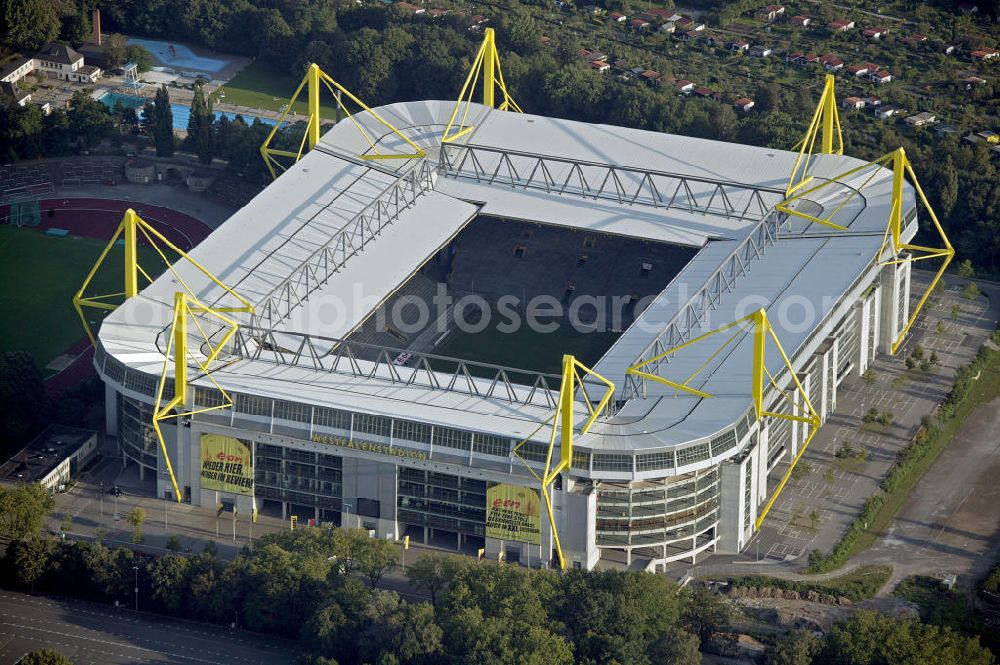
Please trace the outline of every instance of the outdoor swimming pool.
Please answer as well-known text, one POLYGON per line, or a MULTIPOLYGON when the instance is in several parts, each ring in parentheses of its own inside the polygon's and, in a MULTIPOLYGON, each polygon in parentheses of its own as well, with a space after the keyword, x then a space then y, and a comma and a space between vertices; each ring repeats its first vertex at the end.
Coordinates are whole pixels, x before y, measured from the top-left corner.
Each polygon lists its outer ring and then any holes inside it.
MULTIPOLYGON (((140 109, 147 101, 141 97, 114 92, 107 92, 99 98, 100 102, 109 108, 113 108, 119 100, 123 106, 140 109)), ((186 131, 190 115, 190 107, 179 104, 171 104, 173 119, 173 128, 177 130, 186 131)), ((244 115, 245 122, 251 123, 256 119, 267 125, 277 124, 275 120, 248 115, 244 115)), ((215 115, 216 119, 225 116, 232 120, 236 118, 236 113, 216 111, 215 115)))
POLYGON ((226 68, 232 61, 198 56, 191 49, 184 45, 163 41, 139 38, 128 38, 128 43, 143 46, 150 52, 159 63, 177 69, 175 73, 190 72, 200 73, 205 72, 216 73, 226 68))

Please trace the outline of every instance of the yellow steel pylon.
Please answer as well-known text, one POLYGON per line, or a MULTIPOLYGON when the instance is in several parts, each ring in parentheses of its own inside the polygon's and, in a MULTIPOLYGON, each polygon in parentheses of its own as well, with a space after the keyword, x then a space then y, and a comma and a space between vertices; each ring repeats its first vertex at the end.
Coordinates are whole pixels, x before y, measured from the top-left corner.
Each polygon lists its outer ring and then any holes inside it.
POLYGON ((816 139, 820 137, 820 154, 843 154, 843 139, 835 95, 835 77, 831 74, 827 74, 822 95, 813 116, 805 137, 793 149, 798 149, 799 153, 792 171, 786 191, 786 197, 812 180, 809 170, 814 154, 816 139))
POLYGON ((238 323, 223 312, 252 311, 252 306, 248 309, 230 309, 207 307, 191 294, 179 290, 175 295, 173 316, 164 357, 164 363, 156 393, 152 421, 173 487, 177 503, 182 499, 161 426, 162 421, 230 407, 233 403, 231 397, 215 380, 209 367, 218 357, 238 329, 238 323), (185 410, 188 391, 188 362, 193 363, 213 384, 222 396, 222 404, 199 409, 185 410), (225 326, 225 330, 218 340, 213 342, 212 335, 198 322, 197 314, 209 315, 225 326), (188 345, 188 324, 190 320, 201 335, 202 343, 192 346, 188 345), (168 382, 171 363, 173 353, 173 397, 164 403, 164 394, 168 382), (207 355, 201 355, 201 349, 207 350, 207 355))
POLYGON ((539 481, 549 519, 560 568, 565 570, 566 562, 560 543, 549 489, 559 474, 569 468, 572 462, 572 455, 574 431, 574 406, 577 390, 579 390, 588 411, 588 418, 580 428, 579 434, 586 434, 600 415, 604 413, 615 391, 614 384, 581 363, 571 355, 564 355, 561 385, 555 413, 526 438, 517 444, 512 451, 525 465, 529 472, 539 481), (518 451, 531 437, 547 426, 552 426, 544 469, 541 475, 535 472, 518 451), (607 388, 596 407, 587 393, 581 373, 595 378, 607 388), (554 467, 552 458, 558 435, 561 455, 558 462, 554 467))
POLYGON ((73 299, 74 306, 92 343, 97 341, 83 313, 83 307, 114 311, 120 304, 110 300, 121 297, 128 299, 139 294, 139 274, 152 283, 153 277, 139 264, 137 244, 141 236, 155 250, 164 264, 184 290, 175 293, 173 318, 154 408, 153 423, 174 489, 174 495, 179 503, 182 499, 160 426, 161 420, 231 406, 232 401, 212 377, 208 366, 216 359, 237 330, 238 323, 225 314, 240 312, 253 313, 254 309, 250 302, 231 289, 185 252, 176 246, 131 209, 128 209, 114 234, 100 255, 73 299), (210 281, 236 300, 238 304, 227 306, 207 306, 202 303, 165 253, 161 244, 192 265, 210 281), (92 296, 85 296, 86 290, 119 238, 125 238, 124 292, 92 296), (224 398, 221 405, 195 411, 178 411, 186 402, 187 386, 187 363, 190 358, 221 392, 224 398), (227 327, 219 340, 213 342, 210 335, 194 316, 198 314, 209 315, 227 327), (204 357, 193 354, 187 345, 187 323, 190 318, 204 339, 204 344, 194 348, 209 350, 204 357), (174 353, 174 397, 164 406, 163 400, 172 349, 174 353))
POLYGON ((892 172, 892 202, 888 221, 884 236, 876 257, 879 265, 893 265, 938 258, 943 258, 942 263, 929 286, 917 303, 906 324, 891 345, 891 354, 895 354, 939 280, 954 257, 955 252, 921 187, 902 147, 875 160, 849 170, 819 184, 799 192, 788 198, 775 208, 780 211, 811 221, 843 230, 845 228, 829 221, 852 199, 880 173, 882 168, 889 168, 892 172), (927 211, 942 242, 944 248, 934 248, 902 242, 904 195, 904 183, 906 176, 910 178, 919 201, 927 211), (852 188, 851 193, 827 217, 819 218, 796 210, 790 206, 797 200, 808 196, 827 187, 841 185, 843 180, 867 170, 871 168, 871 173, 860 186, 852 188), (891 246, 891 253, 886 257, 887 251, 891 246), (900 257, 900 253, 909 253, 904 257, 900 257))
POLYGON ((451 142, 471 131, 475 127, 466 124, 469 111, 481 74, 482 82, 482 102, 484 106, 496 107, 495 96, 498 87, 504 99, 497 108, 501 110, 511 110, 521 113, 521 109, 509 94, 504 80, 495 39, 495 31, 488 27, 484 32, 484 39, 470 69, 442 138, 442 143, 451 142), (455 122, 463 105, 464 109, 461 120, 456 127, 455 122))
POLYGON ((79 289, 73 298, 73 303, 86 333, 92 344, 96 342, 94 333, 86 319, 83 308, 112 311, 122 303, 116 300, 132 298, 139 293, 139 275, 151 283, 154 279, 142 266, 138 259, 138 242, 141 237, 155 250, 166 268, 172 271, 177 279, 183 284, 183 280, 173 268, 174 262, 168 258, 161 245, 188 262, 214 283, 240 302, 239 307, 219 309, 222 311, 252 311, 250 303, 229 288, 185 252, 172 243, 162 234, 130 208, 125 211, 123 218, 112 237, 104 248, 79 289), (86 295, 87 289, 119 239, 124 239, 124 289, 120 292, 96 295, 86 295))
POLYGON ((333 97, 338 107, 355 126, 368 144, 372 152, 357 156, 361 159, 368 160, 393 159, 407 159, 424 157, 426 153, 412 141, 376 112, 365 104, 348 90, 320 69, 317 64, 311 63, 307 69, 306 73, 279 119, 259 149, 273 179, 277 177, 275 166, 283 171, 288 168, 275 157, 292 158, 296 163, 306 151, 306 143, 311 150, 320 141, 320 100, 321 84, 327 88, 333 97), (306 130, 302 138, 297 152, 272 148, 270 145, 292 108, 302 89, 308 85, 308 116, 306 130), (358 122, 341 99, 345 96, 365 113, 369 114, 414 150, 412 153, 381 153, 372 138, 358 122))
POLYGON ((656 356, 628 368, 625 373, 663 384, 702 398, 713 398, 712 394, 695 388, 690 385, 715 358, 742 334, 750 330, 753 336, 753 352, 750 393, 758 422, 765 417, 801 422, 809 426, 809 433, 781 480, 757 517, 756 528, 760 525, 776 499, 787 483, 795 466, 820 426, 820 419, 811 402, 763 309, 759 309, 747 316, 717 328, 667 350, 656 356), (687 347, 734 328, 735 332, 690 375, 681 381, 672 381, 655 372, 663 366, 662 361, 687 347), (791 395, 776 384, 775 378, 768 370, 765 363, 766 348, 768 339, 772 341, 783 361, 793 384, 801 399, 807 416, 797 414, 803 407, 795 404, 791 395), (792 413, 786 413, 764 410, 764 377, 791 405, 792 413), (653 365, 657 370, 646 369, 653 365))

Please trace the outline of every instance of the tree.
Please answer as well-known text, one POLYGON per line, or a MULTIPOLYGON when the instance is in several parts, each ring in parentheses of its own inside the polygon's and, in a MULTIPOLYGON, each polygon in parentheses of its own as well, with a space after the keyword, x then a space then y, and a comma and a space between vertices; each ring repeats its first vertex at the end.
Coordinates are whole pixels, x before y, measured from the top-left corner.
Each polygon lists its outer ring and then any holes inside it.
POLYGON ((980 297, 980 290, 975 282, 969 282, 963 291, 963 294, 968 300, 973 301, 980 297))
POLYGON ((112 133, 114 126, 114 120, 110 109, 100 102, 91 97, 89 91, 83 90, 75 92, 69 103, 68 116, 71 129, 74 135, 80 139, 85 147, 90 148, 94 146, 101 140, 107 137, 112 133))
POLYGON ((768 650, 765 660, 765 665, 811 665, 822 647, 822 641, 807 631, 801 630, 796 630, 785 634, 778 639, 773 648, 768 650))
POLYGON ((62 18, 62 34, 64 39, 78 45, 90 39, 92 35, 92 27, 89 12, 86 3, 81 3, 78 12, 65 14, 62 18))
POLYGON ((45 390, 42 376, 31 356, 25 352, 9 352, 0 355, 0 444, 3 448, 0 452, 5 460, 21 448, 48 423, 51 411, 51 403, 45 390))
POLYGON ((120 67, 126 63, 128 55, 127 52, 128 46, 127 39, 123 34, 115 33, 108 36, 105 42, 105 56, 109 67, 114 68, 120 67))
POLYGON ((158 157, 172 157, 175 147, 173 129, 173 116, 168 92, 165 83, 157 90, 153 103, 146 105, 144 112, 147 130, 152 136, 158 157))
POLYGON ((144 539, 142 532, 142 527, 145 517, 145 511, 140 507, 136 506, 128 513, 127 522, 133 527, 132 540, 133 543, 141 543, 144 539))
POLYGON ((179 552, 182 548, 182 544, 180 539, 177 534, 170 534, 167 539, 165 546, 169 551, 174 552, 179 552))
POLYGON ((137 64, 137 72, 142 73, 149 71, 153 65, 153 59, 151 54, 145 47, 135 44, 127 45, 125 52, 125 62, 131 62, 137 64))
POLYGON ((0 46, 12 51, 20 49, 36 50, 43 44, 58 37, 60 25, 55 3, 48 0, 8 0, 0 5, 0 46))
POLYGON ((974 274, 974 269, 972 263, 969 259, 965 259, 959 263, 958 268, 958 276, 965 278, 971 278, 974 274))
POLYGON ((670 626, 658 640, 651 645, 648 652, 650 662, 656 665, 699 665, 702 661, 698 637, 678 627, 670 626))
POLYGON ((367 577, 373 590, 383 575, 395 568, 398 558, 398 551, 395 544, 389 541, 369 537, 367 531, 360 529, 352 529, 348 534, 346 545, 346 555, 348 570, 354 570, 367 577))
POLYGON ((979 645, 977 638, 966 637, 947 629, 921 623, 913 619, 902 619, 860 610, 844 621, 834 625, 827 635, 821 652, 814 662, 818 665, 904 665, 927 662, 927 654, 933 654, 934 665, 990 665, 994 662, 991 653, 979 645))
POLYGON ((202 164, 210 164, 214 155, 213 132, 214 115, 211 105, 211 100, 205 94, 203 85, 199 82, 195 87, 187 129, 188 134, 186 140, 187 148, 195 152, 202 164))
POLYGON ((18 661, 19 665, 72 665, 72 661, 67 658, 57 651, 52 649, 44 649, 42 650, 30 652, 18 661))
POLYGON ((34 593, 34 584, 45 573, 53 553, 51 541, 47 541, 35 535, 28 538, 11 544, 12 552, 8 553, 8 557, 13 561, 19 583, 30 588, 34 593))
POLYGON ((429 554, 419 558, 406 568, 406 574, 410 585, 419 589, 425 589, 430 595, 432 605, 436 605, 438 594, 446 589, 456 576, 467 564, 466 560, 459 556, 439 554, 429 554))
POLYGON ((687 597, 682 616, 682 622, 685 627, 699 637, 701 649, 705 650, 716 633, 728 632, 730 628, 729 612, 724 600, 716 594, 700 586, 693 591, 687 597))
POLYGON ((179 614, 184 607, 187 576, 190 566, 190 560, 183 556, 167 555, 154 558, 147 567, 146 576, 149 580, 151 591, 151 596, 168 614, 179 614))
POLYGON ((24 540, 38 536, 54 505, 54 501, 47 491, 39 483, 31 483, 14 488, 0 487, 0 536, 16 540, 24 540))

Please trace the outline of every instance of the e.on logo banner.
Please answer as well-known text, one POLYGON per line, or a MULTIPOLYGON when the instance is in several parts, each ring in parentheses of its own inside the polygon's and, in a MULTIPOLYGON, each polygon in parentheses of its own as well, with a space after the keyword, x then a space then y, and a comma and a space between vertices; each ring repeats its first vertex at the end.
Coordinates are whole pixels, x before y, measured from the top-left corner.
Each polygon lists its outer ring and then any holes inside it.
POLYGON ((251 455, 251 444, 233 437, 211 434, 201 434, 201 488, 249 496, 253 495, 254 476, 251 455))
POLYGON ((520 486, 498 483, 489 483, 486 495, 486 537, 491 538, 524 542, 536 545, 540 544, 540 497, 537 490, 520 486))

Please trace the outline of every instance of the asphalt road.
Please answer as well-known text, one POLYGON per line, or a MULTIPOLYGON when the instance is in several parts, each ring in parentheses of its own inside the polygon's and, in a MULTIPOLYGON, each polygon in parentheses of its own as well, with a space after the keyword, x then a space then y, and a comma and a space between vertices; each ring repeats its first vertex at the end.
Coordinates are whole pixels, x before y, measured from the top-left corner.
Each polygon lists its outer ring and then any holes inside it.
POLYGON ((2 590, 0 594, 0 665, 12 665, 29 652, 44 648, 56 649, 77 665, 171 664, 238 665, 276 665, 294 663, 299 654, 293 643, 220 627, 165 619, 121 609, 78 601, 61 601, 2 590))

